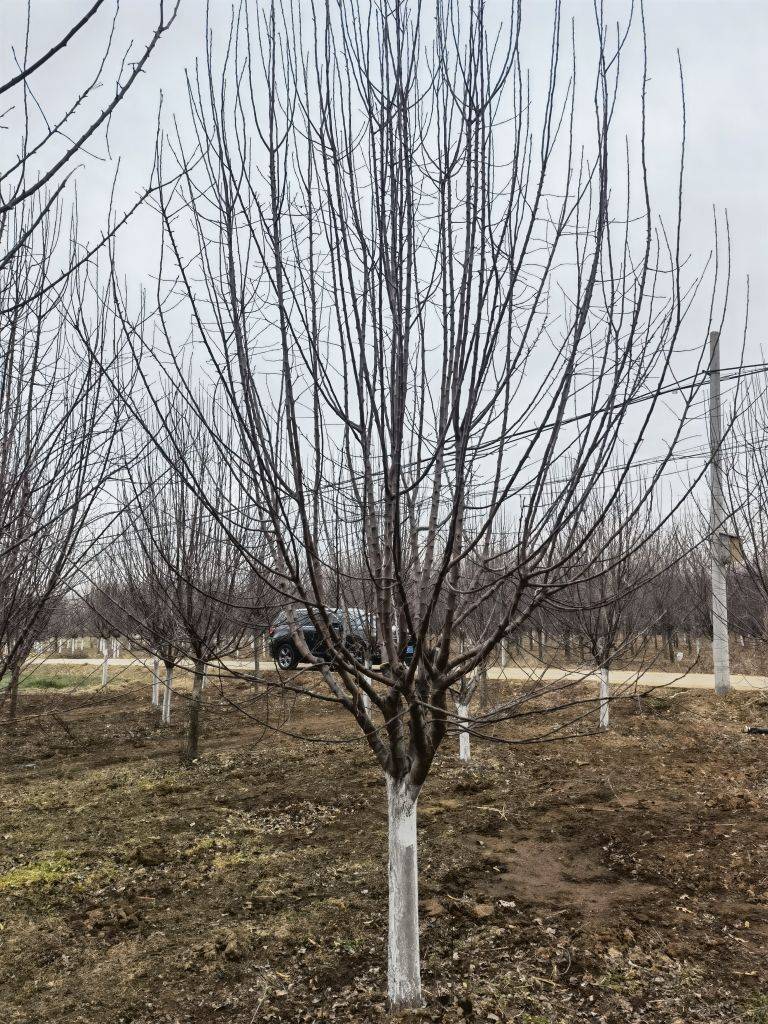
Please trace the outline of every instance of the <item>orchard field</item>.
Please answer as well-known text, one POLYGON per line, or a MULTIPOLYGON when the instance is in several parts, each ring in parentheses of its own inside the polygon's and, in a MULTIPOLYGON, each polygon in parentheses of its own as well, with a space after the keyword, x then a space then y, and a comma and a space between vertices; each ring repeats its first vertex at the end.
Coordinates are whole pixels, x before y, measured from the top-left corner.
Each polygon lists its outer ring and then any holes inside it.
MULTIPOLYGON (((0 749, 3 789, 0 859, 0 984, 3 1024, 185 1024, 326 1021, 360 1022, 386 1020, 387 822, 383 778, 346 714, 300 698, 279 708, 237 681, 208 687, 200 758, 190 769, 179 766, 184 715, 162 730, 140 674, 126 672, 104 692, 89 685, 25 690, 15 734, 4 732, 0 749)), ((426 1006, 402 1015, 412 1020, 616 1024, 768 1021, 768 737, 744 734, 744 725, 768 725, 768 703, 761 694, 712 695, 670 690, 614 703, 611 732, 550 743, 524 743, 542 732, 526 717, 499 725, 495 743, 474 738, 470 763, 457 761, 455 736, 445 742, 419 801, 421 938, 426 1006)))

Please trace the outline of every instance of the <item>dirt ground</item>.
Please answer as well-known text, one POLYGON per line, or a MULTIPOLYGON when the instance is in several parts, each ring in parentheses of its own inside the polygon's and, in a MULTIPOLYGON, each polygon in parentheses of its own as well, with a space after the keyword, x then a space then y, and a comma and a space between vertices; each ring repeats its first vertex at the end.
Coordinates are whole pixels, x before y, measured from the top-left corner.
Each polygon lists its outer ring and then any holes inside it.
MULTIPOLYGON (((386 1020, 386 824, 383 777, 344 716, 332 708, 299 700, 284 721, 271 706, 270 722, 282 731, 264 730, 266 707, 242 685, 210 689, 201 759, 191 770, 179 766, 181 715, 169 730, 160 727, 143 684, 125 677, 105 694, 93 689, 25 691, 16 736, 0 730, 0 1021, 4 1024, 182 1024, 386 1020)), ((768 736, 745 736, 744 724, 768 725, 768 703, 760 696, 737 694, 722 702, 707 694, 666 694, 614 706, 611 734, 552 743, 473 742, 473 763, 457 762, 454 737, 447 740, 419 801, 423 979, 427 1005, 407 1018, 430 1021, 500 1021, 527 1024, 599 1021, 616 1024, 768 1023, 768 736)), ((505 726, 499 738, 526 740, 542 732, 542 723, 526 719, 505 726)))

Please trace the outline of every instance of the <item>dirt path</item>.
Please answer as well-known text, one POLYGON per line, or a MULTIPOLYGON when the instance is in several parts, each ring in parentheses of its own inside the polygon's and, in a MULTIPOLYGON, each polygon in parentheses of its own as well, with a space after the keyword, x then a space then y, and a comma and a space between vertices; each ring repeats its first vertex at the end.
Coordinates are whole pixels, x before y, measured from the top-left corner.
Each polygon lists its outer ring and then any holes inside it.
MULTIPOLYGON (((637 686, 644 689, 663 688, 686 690, 714 691, 714 675, 706 673, 678 673, 650 671, 639 674, 633 671, 612 669, 610 675, 610 686, 615 690, 637 686)), ((548 669, 526 672, 516 667, 504 669, 494 667, 488 670, 488 679, 534 685, 539 680, 555 683, 571 680, 575 682, 597 681, 598 677, 591 669, 548 669)), ((731 685, 733 690, 746 692, 750 691, 757 692, 768 689, 768 676, 731 674, 731 685)))
MULTIPOLYGON (((667 688, 687 690, 714 691, 714 676, 708 673, 647 671, 641 674, 632 671, 613 669, 611 673, 611 686, 617 690, 637 686, 644 689, 667 688)), ((571 669, 547 669, 526 671, 518 666, 504 668, 492 667, 487 671, 490 680, 533 685, 539 680, 556 683, 572 680, 576 682, 597 681, 597 677, 592 670, 575 667, 571 669)), ((731 685, 733 690, 743 692, 757 692, 768 689, 768 676, 731 673, 731 685)), ((102 658, 64 658, 52 657, 36 663, 40 666, 100 666, 102 658)), ((120 667, 140 666, 151 670, 151 660, 133 658, 110 658, 110 665, 120 667)), ((239 670, 252 670, 253 660, 225 659, 223 666, 239 670)), ((261 672, 275 672, 274 662, 262 660, 260 664, 261 672)))

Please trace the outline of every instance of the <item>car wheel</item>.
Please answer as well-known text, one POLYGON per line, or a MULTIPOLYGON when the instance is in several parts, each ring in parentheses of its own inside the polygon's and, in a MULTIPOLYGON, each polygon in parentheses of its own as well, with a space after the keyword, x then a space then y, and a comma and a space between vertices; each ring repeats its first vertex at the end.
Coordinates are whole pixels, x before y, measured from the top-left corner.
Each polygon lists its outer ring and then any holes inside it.
POLYGON ((294 669, 298 663, 298 658, 297 653, 292 643, 288 642, 282 642, 277 648, 275 655, 275 660, 279 668, 284 671, 294 669))

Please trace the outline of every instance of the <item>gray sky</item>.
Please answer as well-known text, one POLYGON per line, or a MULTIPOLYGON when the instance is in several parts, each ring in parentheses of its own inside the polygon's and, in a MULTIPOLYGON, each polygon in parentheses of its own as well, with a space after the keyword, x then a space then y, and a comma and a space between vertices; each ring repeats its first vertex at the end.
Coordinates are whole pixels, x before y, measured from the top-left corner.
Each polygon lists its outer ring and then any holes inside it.
MULTIPOLYGON (((751 275, 752 307, 748 360, 756 359, 768 338, 768 262, 766 254, 768 147, 765 112, 768 95, 768 61, 765 57, 765 41, 768 36, 768 3, 763 0, 646 0, 650 69, 648 136, 651 181, 657 208, 668 215, 676 196, 680 115, 677 48, 683 60, 687 94, 686 223, 685 246, 698 262, 704 260, 712 245, 712 210, 728 211, 733 241, 734 283, 723 353, 724 363, 732 362, 740 343, 746 274, 751 275)), ((77 178, 81 218, 85 231, 93 233, 101 221, 117 156, 121 161, 118 200, 126 204, 146 180, 152 152, 158 96, 162 89, 166 115, 184 119, 184 71, 202 51, 205 9, 204 0, 183 0, 179 20, 154 54, 151 65, 117 115, 110 137, 112 160, 107 159, 103 141, 94 146, 95 159, 87 160, 77 178)), ((105 12, 85 37, 76 41, 34 81, 44 109, 57 112, 91 74, 112 14, 105 12)), ((37 53, 88 7, 86 0, 33 0, 32 55, 37 53)), ((535 71, 545 65, 552 6, 549 0, 529 0, 523 9, 526 28, 524 61, 535 71)), ((126 232, 120 247, 124 270, 137 284, 154 262, 152 225, 140 218, 126 232)), ((148 38, 157 6, 153 0, 124 0, 118 23, 116 52, 130 41, 148 38)), ((0 6, 0 54, 4 72, 9 66, 11 45, 23 43, 26 0, 4 0, 0 6)), ((564 22, 575 16, 579 57, 587 57, 592 24, 592 0, 564 0, 564 22)), ((620 115, 621 128, 632 140, 637 128, 637 104, 631 103, 635 87, 629 83, 620 115)), ((639 36, 625 57, 627 82, 640 82, 639 36)), ((214 1, 211 6, 214 35, 223 35, 231 4, 214 1)), ((627 9, 625 0, 606 0, 608 17, 622 16, 627 9)), ((7 148, 14 133, 10 126, 0 139, 7 148)), ((592 74, 588 59, 582 59, 581 74, 592 74)), ((491 10, 505 10, 502 0, 491 0, 491 10)))

